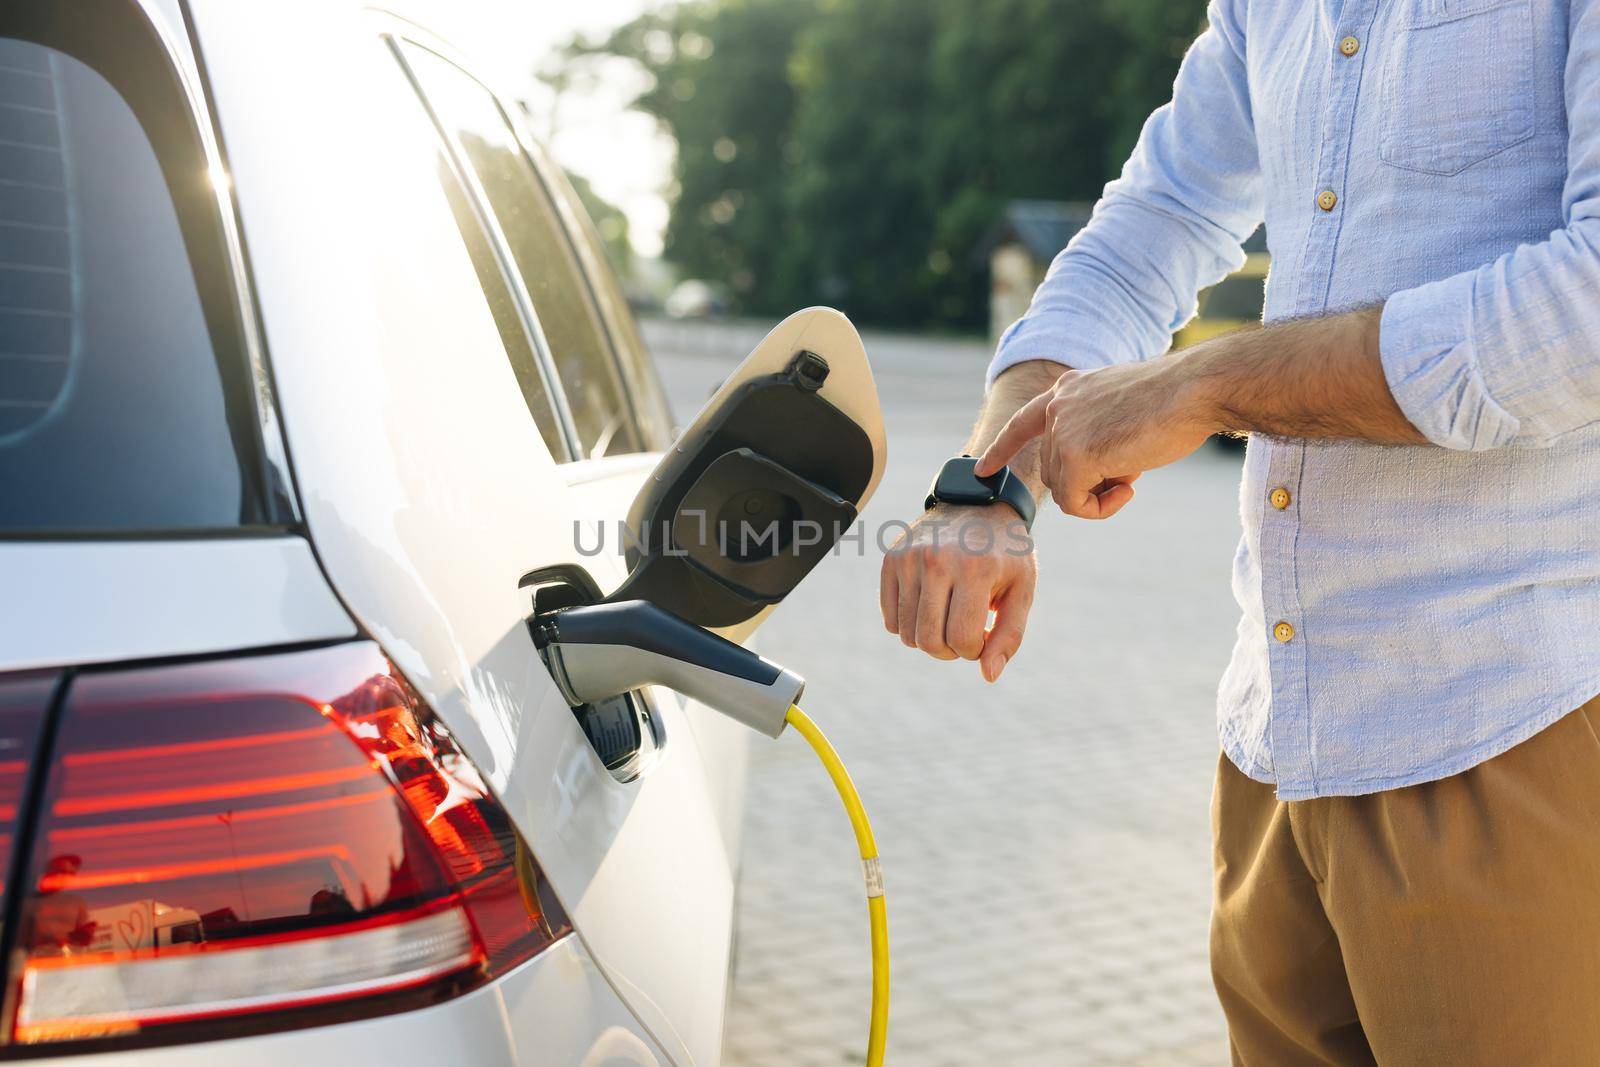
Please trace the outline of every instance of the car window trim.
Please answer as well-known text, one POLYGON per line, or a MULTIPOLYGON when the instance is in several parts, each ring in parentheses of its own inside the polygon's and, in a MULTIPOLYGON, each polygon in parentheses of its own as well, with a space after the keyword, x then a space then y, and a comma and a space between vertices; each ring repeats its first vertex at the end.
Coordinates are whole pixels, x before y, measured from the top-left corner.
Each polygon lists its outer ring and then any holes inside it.
MULTIPOLYGON (((269 487, 282 529, 304 534, 305 527, 291 453, 279 405, 279 393, 267 340, 262 310, 239 205, 232 181, 233 171, 189 0, 177 0, 178 12, 194 72, 193 85, 187 77, 179 78, 198 129, 201 145, 209 164, 228 179, 224 187, 215 188, 243 342, 251 374, 252 393, 264 457, 272 483, 269 487)), ((181 73, 176 45, 157 26, 157 33, 168 52, 169 60, 181 73)))
POLYGON ((658 464, 660 458, 659 453, 646 451, 617 454, 576 461, 562 466, 561 473, 567 485, 576 486, 636 475, 642 478, 658 464))
POLYGON ((509 242, 494 214, 488 197, 457 139, 442 119, 405 54, 406 46, 421 48, 458 67, 456 61, 433 47, 404 34, 384 32, 383 37, 411 86, 441 141, 452 169, 471 203, 475 214, 493 251, 526 333, 540 373, 544 376, 548 395, 567 447, 567 457, 554 457, 558 464, 584 459, 582 445, 564 387, 547 339, 534 309, 532 299, 516 266, 509 242))

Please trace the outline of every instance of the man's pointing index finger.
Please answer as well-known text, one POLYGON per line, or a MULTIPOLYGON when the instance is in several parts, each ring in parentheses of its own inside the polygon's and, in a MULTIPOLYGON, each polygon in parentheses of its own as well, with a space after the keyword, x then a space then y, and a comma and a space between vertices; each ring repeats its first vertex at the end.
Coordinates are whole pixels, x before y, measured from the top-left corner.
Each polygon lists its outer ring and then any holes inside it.
POLYGON ((1047 421, 1047 406, 1053 394, 1047 390, 1019 409, 1007 422, 979 459, 973 471, 977 476, 984 477, 994 473, 1012 459, 1029 441, 1045 432, 1047 421))

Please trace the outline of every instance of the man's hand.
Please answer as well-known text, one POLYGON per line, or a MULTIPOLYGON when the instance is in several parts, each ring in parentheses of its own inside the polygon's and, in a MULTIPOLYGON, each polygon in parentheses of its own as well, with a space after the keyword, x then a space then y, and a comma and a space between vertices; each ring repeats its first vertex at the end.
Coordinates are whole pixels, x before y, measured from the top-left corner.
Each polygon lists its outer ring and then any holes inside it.
POLYGON ((1039 439, 1039 476, 1063 511, 1083 518, 1107 518, 1133 499, 1133 481, 1144 471, 1174 462, 1194 451, 1212 432, 1249 431, 1288 437, 1359 440, 1385 444, 1427 444, 1426 440, 1408 421, 1388 389, 1380 349, 1381 308, 1365 309, 1230 333, 1172 355, 1146 362, 1061 373, 1054 385, 1017 411, 982 455, 975 471, 980 477, 994 472, 1034 439, 1039 439))
POLYGON ((1134 498, 1133 483, 1144 471, 1169 464, 1195 451, 1216 428, 1214 416, 1181 360, 1170 358, 1085 371, 1069 370, 1013 416, 979 459, 975 473, 982 477, 996 472, 1035 437, 1040 439, 1039 475, 1057 505, 1067 514, 1090 519, 1109 518, 1134 498))
MULTIPOLYGON (((937 658, 979 660, 984 678, 993 683, 1019 648, 1034 593, 1036 566, 1031 538, 1017 513, 1004 503, 976 508, 939 504, 916 520, 884 560, 880 575, 880 604, 886 628, 910 647, 920 648, 937 658), (998 614, 993 630, 985 632, 990 609, 998 614)), ((1017 364, 999 375, 989 390, 964 453, 977 454, 990 444, 1007 420, 1059 377, 1065 367, 1053 361, 1035 360, 1017 364)), ((1044 491, 1037 478, 1037 446, 1024 446, 1011 467, 1038 500, 1044 491)))
POLYGON ((1036 565, 1031 538, 1016 512, 1004 504, 965 507, 940 504, 919 518, 884 559, 880 579, 880 606, 887 631, 899 635, 903 643, 943 660, 978 660, 985 680, 994 682, 1020 647, 1035 588, 1036 565), (988 612, 996 612, 994 630, 986 632, 988 612))

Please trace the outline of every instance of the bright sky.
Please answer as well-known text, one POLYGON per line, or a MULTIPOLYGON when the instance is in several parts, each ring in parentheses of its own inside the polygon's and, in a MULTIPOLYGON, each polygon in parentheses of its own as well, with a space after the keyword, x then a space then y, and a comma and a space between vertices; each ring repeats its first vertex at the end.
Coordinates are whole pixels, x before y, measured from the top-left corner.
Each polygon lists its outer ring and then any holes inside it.
POLYGON ((637 74, 626 64, 606 65, 595 78, 577 79, 558 101, 532 76, 535 68, 547 64, 551 53, 578 32, 598 37, 656 3, 649 0, 436 0, 437 10, 427 24, 474 60, 505 92, 520 95, 529 105, 535 131, 564 166, 588 179, 599 195, 622 208, 629 218, 631 242, 641 255, 657 256, 668 214, 662 193, 670 179, 673 146, 650 117, 625 110, 627 102, 640 87, 637 74))

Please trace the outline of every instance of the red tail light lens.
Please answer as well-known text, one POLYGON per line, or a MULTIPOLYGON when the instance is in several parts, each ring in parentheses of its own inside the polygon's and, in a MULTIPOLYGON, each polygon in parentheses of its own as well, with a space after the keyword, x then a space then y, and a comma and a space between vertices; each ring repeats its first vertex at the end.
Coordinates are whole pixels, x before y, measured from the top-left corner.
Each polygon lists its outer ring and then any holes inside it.
POLYGON ((13 1040, 32 1042, 138 1035, 145 1039, 178 1040, 211 1036, 219 1018, 233 1035, 250 1018, 276 1029, 416 1006, 459 993, 531 957, 571 929, 522 841, 463 753, 372 644, 362 643, 300 653, 79 676, 62 708, 54 763, 45 789, 15 942, 23 969, 12 990, 13 1040))
POLYGON ((6 886, 29 767, 34 759, 38 735, 53 700, 58 679, 54 673, 31 672, 11 675, 0 681, 0 899, 6 886))

